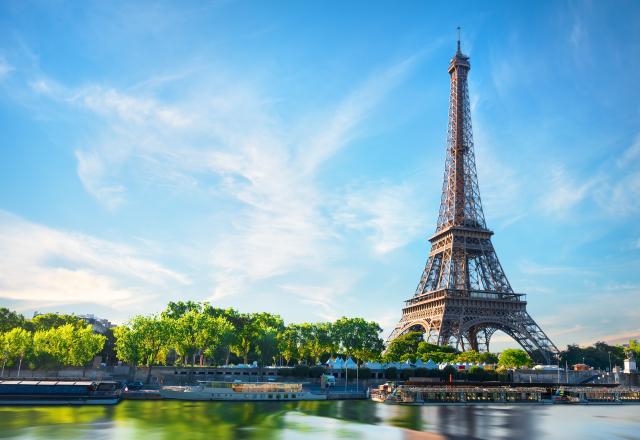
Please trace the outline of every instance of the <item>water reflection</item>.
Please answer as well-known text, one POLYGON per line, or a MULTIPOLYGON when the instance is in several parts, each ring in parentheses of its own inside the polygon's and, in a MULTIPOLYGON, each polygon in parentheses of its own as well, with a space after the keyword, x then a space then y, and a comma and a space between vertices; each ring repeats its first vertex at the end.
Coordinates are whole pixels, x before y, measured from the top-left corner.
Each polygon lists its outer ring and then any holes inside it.
POLYGON ((402 406, 384 405, 366 401, 227 403, 201 402, 155 401, 142 402, 126 401, 114 407, 0 407, 0 438, 42 439, 113 438, 123 439, 148 438, 173 440, 177 438, 212 439, 365 438, 406 439, 421 438, 442 439, 483 438, 502 439, 554 438, 571 437, 606 438, 620 437, 635 438, 640 430, 640 406, 594 407, 576 407, 516 405, 512 406, 402 406))

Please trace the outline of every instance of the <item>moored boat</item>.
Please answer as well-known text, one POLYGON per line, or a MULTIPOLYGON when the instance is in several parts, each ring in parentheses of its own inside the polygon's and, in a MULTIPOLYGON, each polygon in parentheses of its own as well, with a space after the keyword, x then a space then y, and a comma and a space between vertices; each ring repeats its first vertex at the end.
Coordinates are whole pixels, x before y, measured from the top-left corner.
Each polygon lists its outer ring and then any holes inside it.
POLYGON ((121 386, 119 382, 113 381, 69 381, 35 380, 0 380, 0 405, 110 405, 118 403, 121 397, 121 386))
POLYGON ((302 383, 255 382, 251 383, 241 382, 230 382, 200 381, 198 385, 188 386, 165 386, 160 389, 161 397, 167 399, 191 400, 232 401, 291 401, 314 400, 326 400, 326 394, 317 394, 303 388, 302 383))

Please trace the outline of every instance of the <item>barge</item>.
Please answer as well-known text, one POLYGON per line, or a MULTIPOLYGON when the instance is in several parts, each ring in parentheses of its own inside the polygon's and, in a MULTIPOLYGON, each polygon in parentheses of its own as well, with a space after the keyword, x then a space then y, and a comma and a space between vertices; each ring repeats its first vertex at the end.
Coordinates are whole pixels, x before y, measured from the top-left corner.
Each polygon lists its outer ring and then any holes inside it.
POLYGON ((388 404, 421 405, 450 405, 495 404, 501 403, 510 404, 619 404, 640 403, 640 388, 626 387, 605 388, 601 387, 561 387, 554 390, 545 387, 519 386, 508 386, 448 385, 440 384, 428 386, 386 384, 371 390, 371 399, 378 402, 388 404))
POLYGON ((304 389, 301 383, 255 382, 251 383, 239 382, 200 381, 196 386, 165 386, 160 389, 160 394, 163 399, 219 401, 293 401, 316 400, 327 400, 327 394, 317 394, 304 389))
POLYGON ((28 380, 0 380, 0 405, 113 405, 120 401, 122 390, 121 383, 114 381, 62 381, 28 380))

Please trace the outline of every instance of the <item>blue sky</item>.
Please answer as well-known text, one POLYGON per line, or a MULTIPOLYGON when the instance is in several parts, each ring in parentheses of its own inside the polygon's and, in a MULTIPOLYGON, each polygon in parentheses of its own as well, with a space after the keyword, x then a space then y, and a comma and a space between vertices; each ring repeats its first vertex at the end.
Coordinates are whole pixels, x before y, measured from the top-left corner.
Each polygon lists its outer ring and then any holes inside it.
MULTIPOLYGON (((427 239, 435 228, 443 174, 449 86, 447 64, 455 49, 455 26, 463 26, 463 51, 471 56, 470 90, 480 187, 488 226, 495 231, 494 245, 514 289, 527 294, 531 314, 559 346, 598 340, 620 341, 640 334, 640 26, 640 7, 637 2, 401 2, 120 2, 47 2, 3 1, 0 12, 0 303, 30 315, 34 310, 92 313, 121 322, 136 313, 159 312, 169 300, 207 300, 219 306, 280 313, 289 323, 357 315, 376 320, 389 332, 399 318, 403 301, 413 295, 429 250, 427 239)), ((505 337, 496 337, 497 347, 511 345, 505 337)))

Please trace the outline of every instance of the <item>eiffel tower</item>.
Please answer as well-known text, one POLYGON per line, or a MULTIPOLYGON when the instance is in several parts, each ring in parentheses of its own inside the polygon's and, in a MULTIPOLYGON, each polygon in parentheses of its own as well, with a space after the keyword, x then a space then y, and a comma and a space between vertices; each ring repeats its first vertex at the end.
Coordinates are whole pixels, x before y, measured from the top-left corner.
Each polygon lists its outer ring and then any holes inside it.
POLYGON ((461 53, 458 37, 457 50, 448 67, 451 80, 447 147, 443 187, 436 232, 430 239, 431 248, 427 262, 414 296, 406 301, 402 311, 402 318, 387 340, 387 344, 395 338, 409 331, 422 331, 425 341, 440 345, 450 345, 462 350, 488 351, 491 336, 499 330, 512 337, 535 361, 549 364, 559 351, 526 310, 526 295, 513 291, 499 261, 491 241, 492 231, 487 228, 482 207, 476 170, 467 79, 470 68, 469 57, 461 53))

